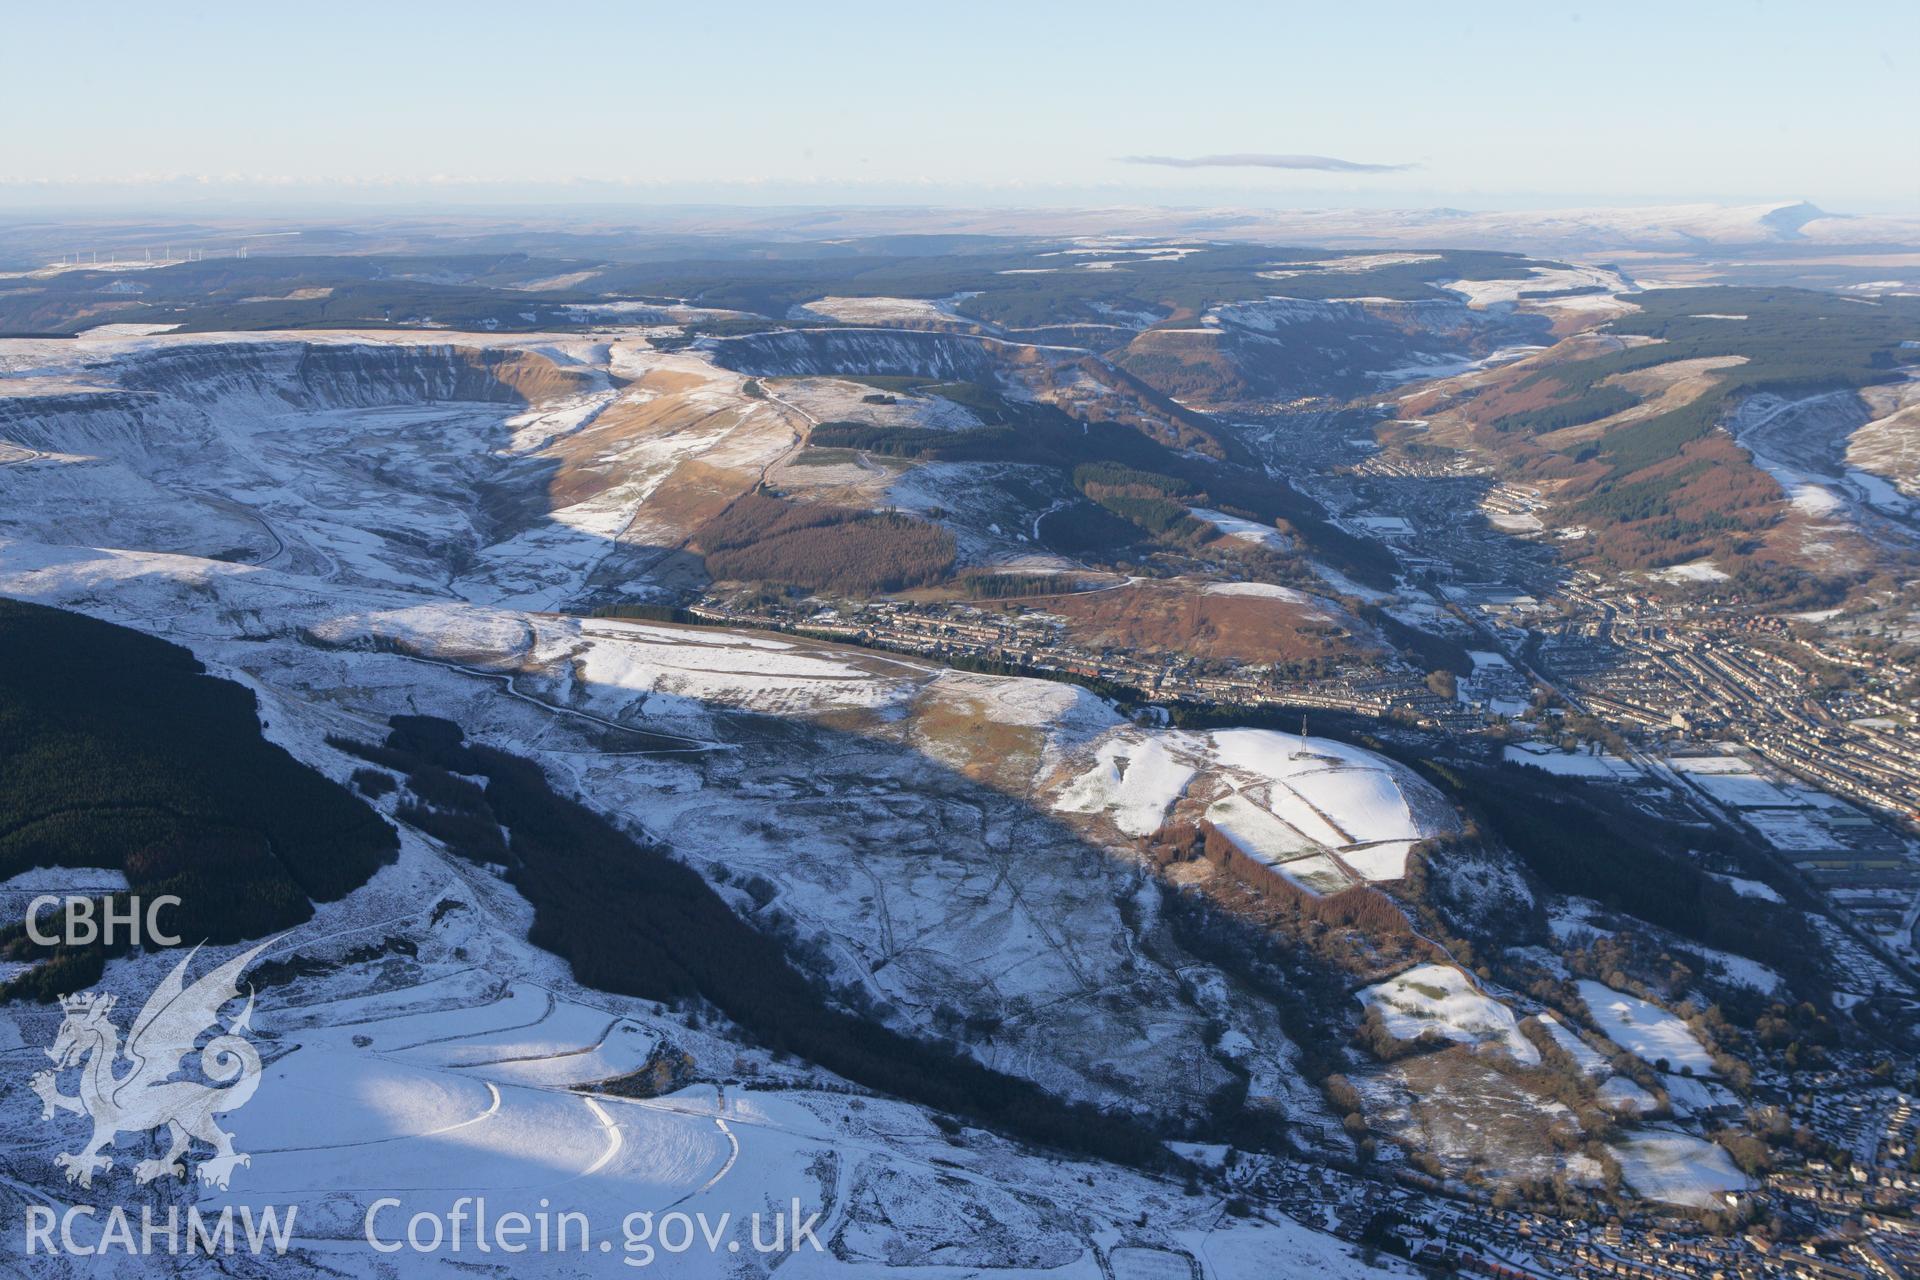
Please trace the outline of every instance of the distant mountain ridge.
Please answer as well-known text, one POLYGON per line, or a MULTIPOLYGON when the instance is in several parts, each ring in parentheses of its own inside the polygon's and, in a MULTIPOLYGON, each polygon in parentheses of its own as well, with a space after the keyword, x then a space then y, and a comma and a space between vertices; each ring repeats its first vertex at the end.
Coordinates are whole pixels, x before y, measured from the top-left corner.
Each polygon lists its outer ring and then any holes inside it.
MULTIPOLYGON (((983 237, 1048 237, 1097 245, 1135 237, 1359 248, 1481 249, 1578 258, 1630 250, 1677 251, 1797 245, 1920 249, 1920 212, 1841 214, 1802 198, 1758 202, 1476 210, 1445 206, 1418 208, 1264 208, 1252 206, 1157 206, 952 208, 904 206, 735 206, 641 205, 464 215, 460 221, 463 242, 497 251, 574 256, 584 235, 609 259, 646 258, 662 238, 706 245, 718 233, 793 244, 875 236, 898 237, 899 245, 948 251, 983 237)), ((215 256, 230 255, 239 239, 267 224, 248 217, 82 219, 54 225, 0 212, 0 264, 30 270, 85 246, 104 261, 115 252, 138 260, 162 242, 210 245, 215 256)), ((397 213, 372 230, 344 214, 316 213, 298 220, 298 240, 306 252, 344 255, 445 253, 445 222, 397 213)))
POLYGON ((739 210, 739 226, 764 234, 822 234, 823 218, 833 234, 878 234, 932 218, 942 231, 980 234, 1193 236, 1219 240, 1309 243, 1333 248, 1446 246, 1550 254, 1588 255, 1620 250, 1677 250, 1798 244, 1842 246, 1920 246, 1920 214, 1852 215, 1833 213, 1807 200, 1735 205, 1705 203, 1627 207, 1582 207, 1509 211, 1477 211, 1446 207, 1418 209, 1164 209, 1146 208, 995 210, 739 210))

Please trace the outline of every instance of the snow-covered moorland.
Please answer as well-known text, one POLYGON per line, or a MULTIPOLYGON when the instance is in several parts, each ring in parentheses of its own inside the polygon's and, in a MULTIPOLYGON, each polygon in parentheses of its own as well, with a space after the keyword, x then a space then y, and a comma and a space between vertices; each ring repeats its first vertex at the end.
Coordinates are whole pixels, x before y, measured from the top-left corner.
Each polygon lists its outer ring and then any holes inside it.
MULTIPOLYGON (((897 1031, 953 1039, 987 1065, 1103 1106, 1192 1113, 1243 1072, 1296 1116, 1333 1126, 1271 1007, 1182 950, 1157 921, 1152 892, 1124 842, 1171 790, 1208 806, 1234 793, 1371 879, 1442 820, 1397 770, 1336 743, 1230 732, 1164 740, 1161 765, 1110 706, 1071 686, 950 672, 924 662, 776 636, 567 616, 560 609, 594 584, 639 595, 685 571, 677 550, 699 509, 652 500, 744 486, 796 445, 799 414, 695 354, 651 352, 642 338, 474 340, 363 334, 6 343, 0 410, 0 593, 79 610, 171 639, 257 694, 268 737, 338 781, 360 764, 326 738, 379 739, 395 711, 447 717, 477 741, 521 754, 612 821, 661 838, 743 914, 783 928, 820 982, 897 1031), (1120 777, 1147 765, 1110 829, 1031 801, 1103 767, 1120 777)), ((267 1064, 258 1096, 230 1125, 252 1157, 223 1199, 300 1205, 295 1246, 308 1269, 387 1275, 357 1234, 371 1195, 442 1213, 461 1195, 487 1194, 496 1215, 547 1200, 611 1228, 623 1213, 680 1206, 740 1214, 797 1198, 820 1218, 824 1255, 795 1257, 793 1273, 932 1274, 952 1267, 1094 1277, 1149 1257, 1223 1274, 1360 1274, 1346 1247, 1274 1214, 1222 1224, 1217 1200, 1180 1196, 1179 1183, 1035 1153, 973 1129, 949 1135, 924 1108, 858 1093, 694 1014, 587 990, 525 938, 531 910, 502 877, 407 829, 399 862, 274 946, 294 976, 262 991, 254 1016, 267 1064), (657 1098, 611 1083, 685 1057, 657 1098)), ((18 1044, 0 1052, 0 1130, 18 1155, 8 1208, 66 1191, 50 1159, 73 1135, 41 1122, 26 1085, 58 1020, 58 1008, 23 1011, 18 1044)), ((171 957, 116 960, 101 985, 136 1009, 171 957)), ((518 1275, 624 1274, 612 1256, 525 1258, 518 1275)), ((698 1252, 654 1264, 670 1274, 713 1274, 698 1252)), ((454 1274, 471 1259, 445 1258, 395 1274, 454 1274)))

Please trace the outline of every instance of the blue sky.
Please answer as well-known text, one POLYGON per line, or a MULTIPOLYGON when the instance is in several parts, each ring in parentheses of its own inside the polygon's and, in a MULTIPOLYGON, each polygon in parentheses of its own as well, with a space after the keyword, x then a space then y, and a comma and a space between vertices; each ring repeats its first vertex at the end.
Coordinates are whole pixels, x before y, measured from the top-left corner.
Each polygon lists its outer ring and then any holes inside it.
POLYGON ((3 20, 11 57, 0 85, 0 204, 231 199, 794 203, 1424 205, 1500 208, 1563 204, 1808 199, 1843 212, 1920 211, 1920 3, 1343 3, 969 3, 490 4, 312 4, 9 6, 3 20), (1128 163, 1132 155, 1187 159, 1212 155, 1309 156, 1407 168, 1373 171, 1128 163))

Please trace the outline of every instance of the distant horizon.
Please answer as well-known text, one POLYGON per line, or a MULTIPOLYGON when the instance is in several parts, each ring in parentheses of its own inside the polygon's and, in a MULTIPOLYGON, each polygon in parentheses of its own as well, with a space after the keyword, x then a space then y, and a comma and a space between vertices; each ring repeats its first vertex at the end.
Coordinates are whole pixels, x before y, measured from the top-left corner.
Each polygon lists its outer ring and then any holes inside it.
POLYGON ((0 219, 49 215, 208 216, 547 215, 582 218, 597 214, 731 210, 760 214, 847 211, 1010 213, 1138 210, 1147 212, 1200 213, 1218 210, 1266 214, 1331 212, 1521 214, 1590 210, 1783 207, 1808 204, 1833 217, 1920 217, 1920 199, 1889 205, 1851 204, 1803 193, 1717 197, 1679 195, 1629 197, 1596 192, 1479 197, 1443 192, 1409 193, 1397 199, 1351 192, 1303 192, 1282 201, 1231 188, 1161 199, 1125 198, 1125 192, 1096 189, 1025 189, 990 198, 954 190, 915 199, 906 194, 829 197, 789 189, 776 192, 682 192, 645 195, 640 188, 582 181, 578 185, 345 183, 178 183, 103 184, 78 186, 0 181, 0 219))
POLYGON ((675 245, 889 242, 917 237, 1095 243, 1127 241, 1314 246, 1332 251, 1481 250, 1587 262, 1688 259, 1706 261, 1742 251, 1772 259, 1820 257, 1897 267, 1920 266, 1920 216, 1833 209, 1810 202, 1623 204, 1480 210, 1455 206, 1415 207, 1097 204, 1023 205, 678 202, 573 204, 411 202, 324 204, 285 199, 252 203, 210 197, 191 205, 0 209, 0 271, 28 272, 56 266, 123 266, 178 260, 176 253, 201 258, 470 253, 517 254, 560 260, 617 260, 675 245))

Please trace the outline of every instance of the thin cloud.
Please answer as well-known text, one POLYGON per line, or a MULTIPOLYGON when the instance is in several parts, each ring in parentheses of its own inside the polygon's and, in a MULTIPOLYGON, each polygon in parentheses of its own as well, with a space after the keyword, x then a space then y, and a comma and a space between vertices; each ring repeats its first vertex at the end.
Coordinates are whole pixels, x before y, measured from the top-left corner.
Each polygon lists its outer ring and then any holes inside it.
POLYGON ((1397 172, 1415 169, 1417 165, 1406 163, 1387 164, 1359 162, 1334 157, 1299 154, 1236 153, 1186 157, 1164 156, 1128 156, 1119 158, 1126 163, 1181 168, 1248 167, 1290 170, 1345 172, 1397 172))

